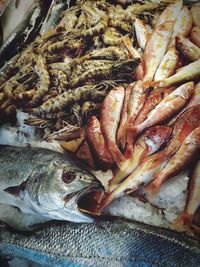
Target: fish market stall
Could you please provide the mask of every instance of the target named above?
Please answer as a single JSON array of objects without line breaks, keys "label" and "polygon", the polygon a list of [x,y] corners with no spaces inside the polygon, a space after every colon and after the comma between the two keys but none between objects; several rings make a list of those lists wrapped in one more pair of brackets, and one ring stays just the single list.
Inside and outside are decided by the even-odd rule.
[{"label": "fish market stall", "polygon": [[[0,221],[17,230],[10,230],[4,225],[0,234],[0,252],[4,249],[8,255],[11,250],[15,251],[14,255],[23,257],[35,262],[52,265],[54,260],[58,266],[72,266],[73,262],[77,266],[138,266],[159,266],[172,266],[176,263],[186,266],[200,266],[199,243],[200,219],[200,38],[200,3],[195,1],[169,0],[155,1],[91,0],[63,1],[28,1],[10,1],[2,12],[1,22],[2,32],[2,44],[0,48],[0,163]],[[53,255],[43,245],[52,234],[52,242],[59,240],[58,249]],[[159,243],[172,248],[164,261],[161,251],[156,247]],[[63,242],[72,236],[71,245],[79,244],[77,248],[70,250]],[[15,28],[8,19],[9,15],[16,19]],[[39,241],[42,247],[34,253],[34,243],[39,246]],[[183,250],[182,258],[176,256],[174,252]],[[20,21],[18,15],[22,10],[26,13]],[[21,235],[19,231],[34,231],[30,234]],[[143,256],[136,251],[145,247]],[[84,242],[80,239],[79,232],[83,231]],[[113,248],[108,237],[109,233],[113,239]],[[120,246],[127,243],[127,252]],[[154,249],[155,259],[148,251]],[[95,239],[99,236],[103,236],[102,242]],[[41,239],[35,240],[34,233]],[[141,246],[137,245],[141,237]],[[95,240],[89,245],[89,240]]]}]

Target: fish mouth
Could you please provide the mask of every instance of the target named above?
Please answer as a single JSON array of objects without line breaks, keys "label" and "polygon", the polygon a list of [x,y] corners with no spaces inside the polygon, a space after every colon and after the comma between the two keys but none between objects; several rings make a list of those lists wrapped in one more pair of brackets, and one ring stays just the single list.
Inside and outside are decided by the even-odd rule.
[{"label": "fish mouth", "polygon": [[84,190],[79,193],[76,199],[77,204],[79,211],[91,215],[97,215],[98,208],[99,204],[105,193],[103,187],[99,185],[101,184],[96,183],[89,186]]}]

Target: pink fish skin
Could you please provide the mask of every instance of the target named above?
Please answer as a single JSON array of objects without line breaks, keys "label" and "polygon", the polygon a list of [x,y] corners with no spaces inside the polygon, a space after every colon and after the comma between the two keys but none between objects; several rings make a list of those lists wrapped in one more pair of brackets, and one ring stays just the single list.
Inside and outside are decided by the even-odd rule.
[{"label": "pink fish skin", "polygon": [[170,158],[170,159],[165,167],[154,180],[154,181],[147,186],[144,190],[144,191],[148,196],[148,200],[150,197],[150,199],[154,198],[156,194],[162,185],[164,183],[183,169],[191,161],[194,155],[200,147],[200,127],[198,127],[192,131],[185,139],[178,150],[172,158]]},{"label": "pink fish skin", "polygon": [[119,166],[125,159],[123,155],[119,149],[116,142],[117,131],[119,122],[124,99],[125,91],[123,87],[121,86],[117,86],[109,92],[109,93],[104,100],[102,107],[100,123],[102,132],[109,150],[114,160],[117,164]]},{"label": "pink fish skin", "polygon": [[141,123],[145,120],[146,120],[148,115],[167,95],[173,92],[176,88],[177,87],[164,88],[166,87],[160,87],[158,88],[154,88],[150,93],[148,96],[146,101],[142,109],[139,113],[135,121],[135,125],[137,125]]},{"label": "pink fish skin", "polygon": [[139,186],[143,184],[147,184],[155,179],[164,168],[169,160],[179,149],[186,138],[195,128],[199,127],[200,115],[200,105],[191,107],[191,108],[185,111],[182,115],[178,117],[173,126],[173,130],[172,137],[170,141],[164,149],[154,154],[149,156],[143,160],[135,170],[121,183],[111,192],[105,195],[100,204],[99,209],[100,213],[112,200],[125,194],[125,193],[129,193],[137,190]]},{"label": "pink fish skin", "polygon": [[187,37],[189,34],[191,30],[192,26],[192,16],[189,10],[185,5],[180,12],[174,26],[174,29],[172,35],[170,39],[169,46],[169,48],[175,46],[175,40],[176,36],[181,35],[185,37]]},{"label": "pink fish skin", "polygon": [[139,20],[141,19],[136,18],[134,23],[135,31],[138,43],[140,47],[144,50],[146,44],[148,39],[148,34],[147,27],[144,22],[145,21]]},{"label": "pink fish skin", "polygon": [[188,109],[195,106],[200,105],[200,82],[196,84],[194,89],[194,93],[191,99],[184,109],[180,112],[173,118],[170,120],[168,124],[169,126],[173,124],[180,115]]},{"label": "pink fish skin", "polygon": [[103,163],[108,165],[112,165],[114,162],[109,150],[107,146],[101,131],[100,127],[100,123],[98,119],[94,116],[91,116],[89,119],[88,124],[86,130],[86,135],[89,143],[92,147],[99,160]]},{"label": "pink fish skin", "polygon": [[144,54],[144,80],[148,81],[152,81],[154,77],[154,75],[161,61],[167,50],[167,49],[171,36],[174,26],[175,22],[184,2],[178,0],[173,4],[169,5],[161,14],[158,19],[153,32],[150,37],[145,47]]},{"label": "pink fish skin", "polygon": [[117,132],[117,143],[120,147],[120,144],[123,150],[125,147],[126,140],[125,125],[127,120],[128,114],[128,105],[130,96],[132,89],[132,84],[129,84],[125,89],[125,95],[122,109],[121,114],[119,126],[119,128]]},{"label": "pink fish skin", "polygon": [[189,82],[182,85],[162,100],[155,108],[155,109],[150,112],[146,120],[140,124],[129,128],[129,130],[133,132],[134,137],[138,136],[145,129],[165,121],[175,114],[184,107],[189,100],[192,96],[194,91],[194,84],[193,82]]},{"label": "pink fish skin", "polygon": [[192,224],[194,214],[200,204],[200,193],[199,195],[200,189],[200,158],[195,165],[194,165],[192,170],[189,175],[190,179],[189,182],[188,191],[188,195],[185,207],[183,212],[180,217],[181,223],[191,226]]},{"label": "pink fish skin", "polygon": [[[146,100],[148,93],[148,89],[147,91],[148,85],[148,83],[140,80],[136,82],[133,85],[130,96],[128,106],[127,115],[127,119],[126,123],[124,127],[124,135],[125,135],[127,128],[131,127],[133,125],[138,114],[141,110],[143,107]],[[128,135],[127,136],[126,141],[127,139],[126,149],[124,154],[126,158],[129,156],[129,152],[132,150],[133,142],[132,133],[130,132],[126,134]]]},{"label": "pink fish skin", "polygon": [[148,156],[156,152],[162,145],[168,141],[170,136],[172,132],[172,128],[164,126],[155,126],[150,128],[141,135],[138,139],[133,147],[130,158],[126,159],[126,160],[120,168],[118,168],[114,171],[114,175],[113,177],[109,182],[110,187],[112,188],[112,187],[120,182],[130,174],[141,162],[143,160]]}]

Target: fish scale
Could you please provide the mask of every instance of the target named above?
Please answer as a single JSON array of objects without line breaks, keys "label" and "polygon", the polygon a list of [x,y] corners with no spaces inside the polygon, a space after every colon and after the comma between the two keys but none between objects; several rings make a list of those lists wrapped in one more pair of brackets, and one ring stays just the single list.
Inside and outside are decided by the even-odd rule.
[{"label": "fish scale", "polygon": [[[196,267],[200,266],[200,244],[198,241],[175,232],[158,228],[147,226],[143,224],[134,222],[116,221],[111,222],[107,221],[101,221],[90,224],[85,224],[63,223],[50,225],[34,233],[28,235],[24,233],[14,232],[4,228],[0,232],[0,253],[25,258],[43,264],[50,264],[47,266],[120,266],[164,266],[187,266]],[[54,248],[52,253],[52,247]]]}]

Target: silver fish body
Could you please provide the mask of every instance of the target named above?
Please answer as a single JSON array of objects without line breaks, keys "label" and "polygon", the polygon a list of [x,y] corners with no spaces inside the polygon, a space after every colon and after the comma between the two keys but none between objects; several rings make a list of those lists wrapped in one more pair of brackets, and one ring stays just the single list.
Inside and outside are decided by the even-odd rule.
[{"label": "silver fish body", "polygon": [[[85,194],[98,187],[98,184],[95,180],[95,178],[89,171],[85,170],[67,155],[45,149],[0,146],[0,204],[1,208],[0,215],[0,219],[10,224],[13,228],[26,229],[30,227],[29,223],[32,218],[32,224],[40,223],[54,219],[61,220],[66,220],[78,222],[90,222],[94,220],[80,212],[78,208],[78,201]],[[9,214],[8,218],[5,218],[5,211]]]},{"label": "silver fish body", "polygon": [[200,245],[199,241],[187,237],[182,234],[167,230],[148,226],[134,222],[130,223],[125,221],[100,221],[92,224],[78,224],[70,223],[52,224],[34,233],[30,234],[15,232],[4,229],[0,229],[0,255],[10,255],[31,260],[45,266],[63,267],[68,266],[87,267],[85,266],[102,267],[110,266],[123,267],[137,267],[142,266],[153,267],[158,266],[162,267],[167,266],[196,267],[200,267]]}]

